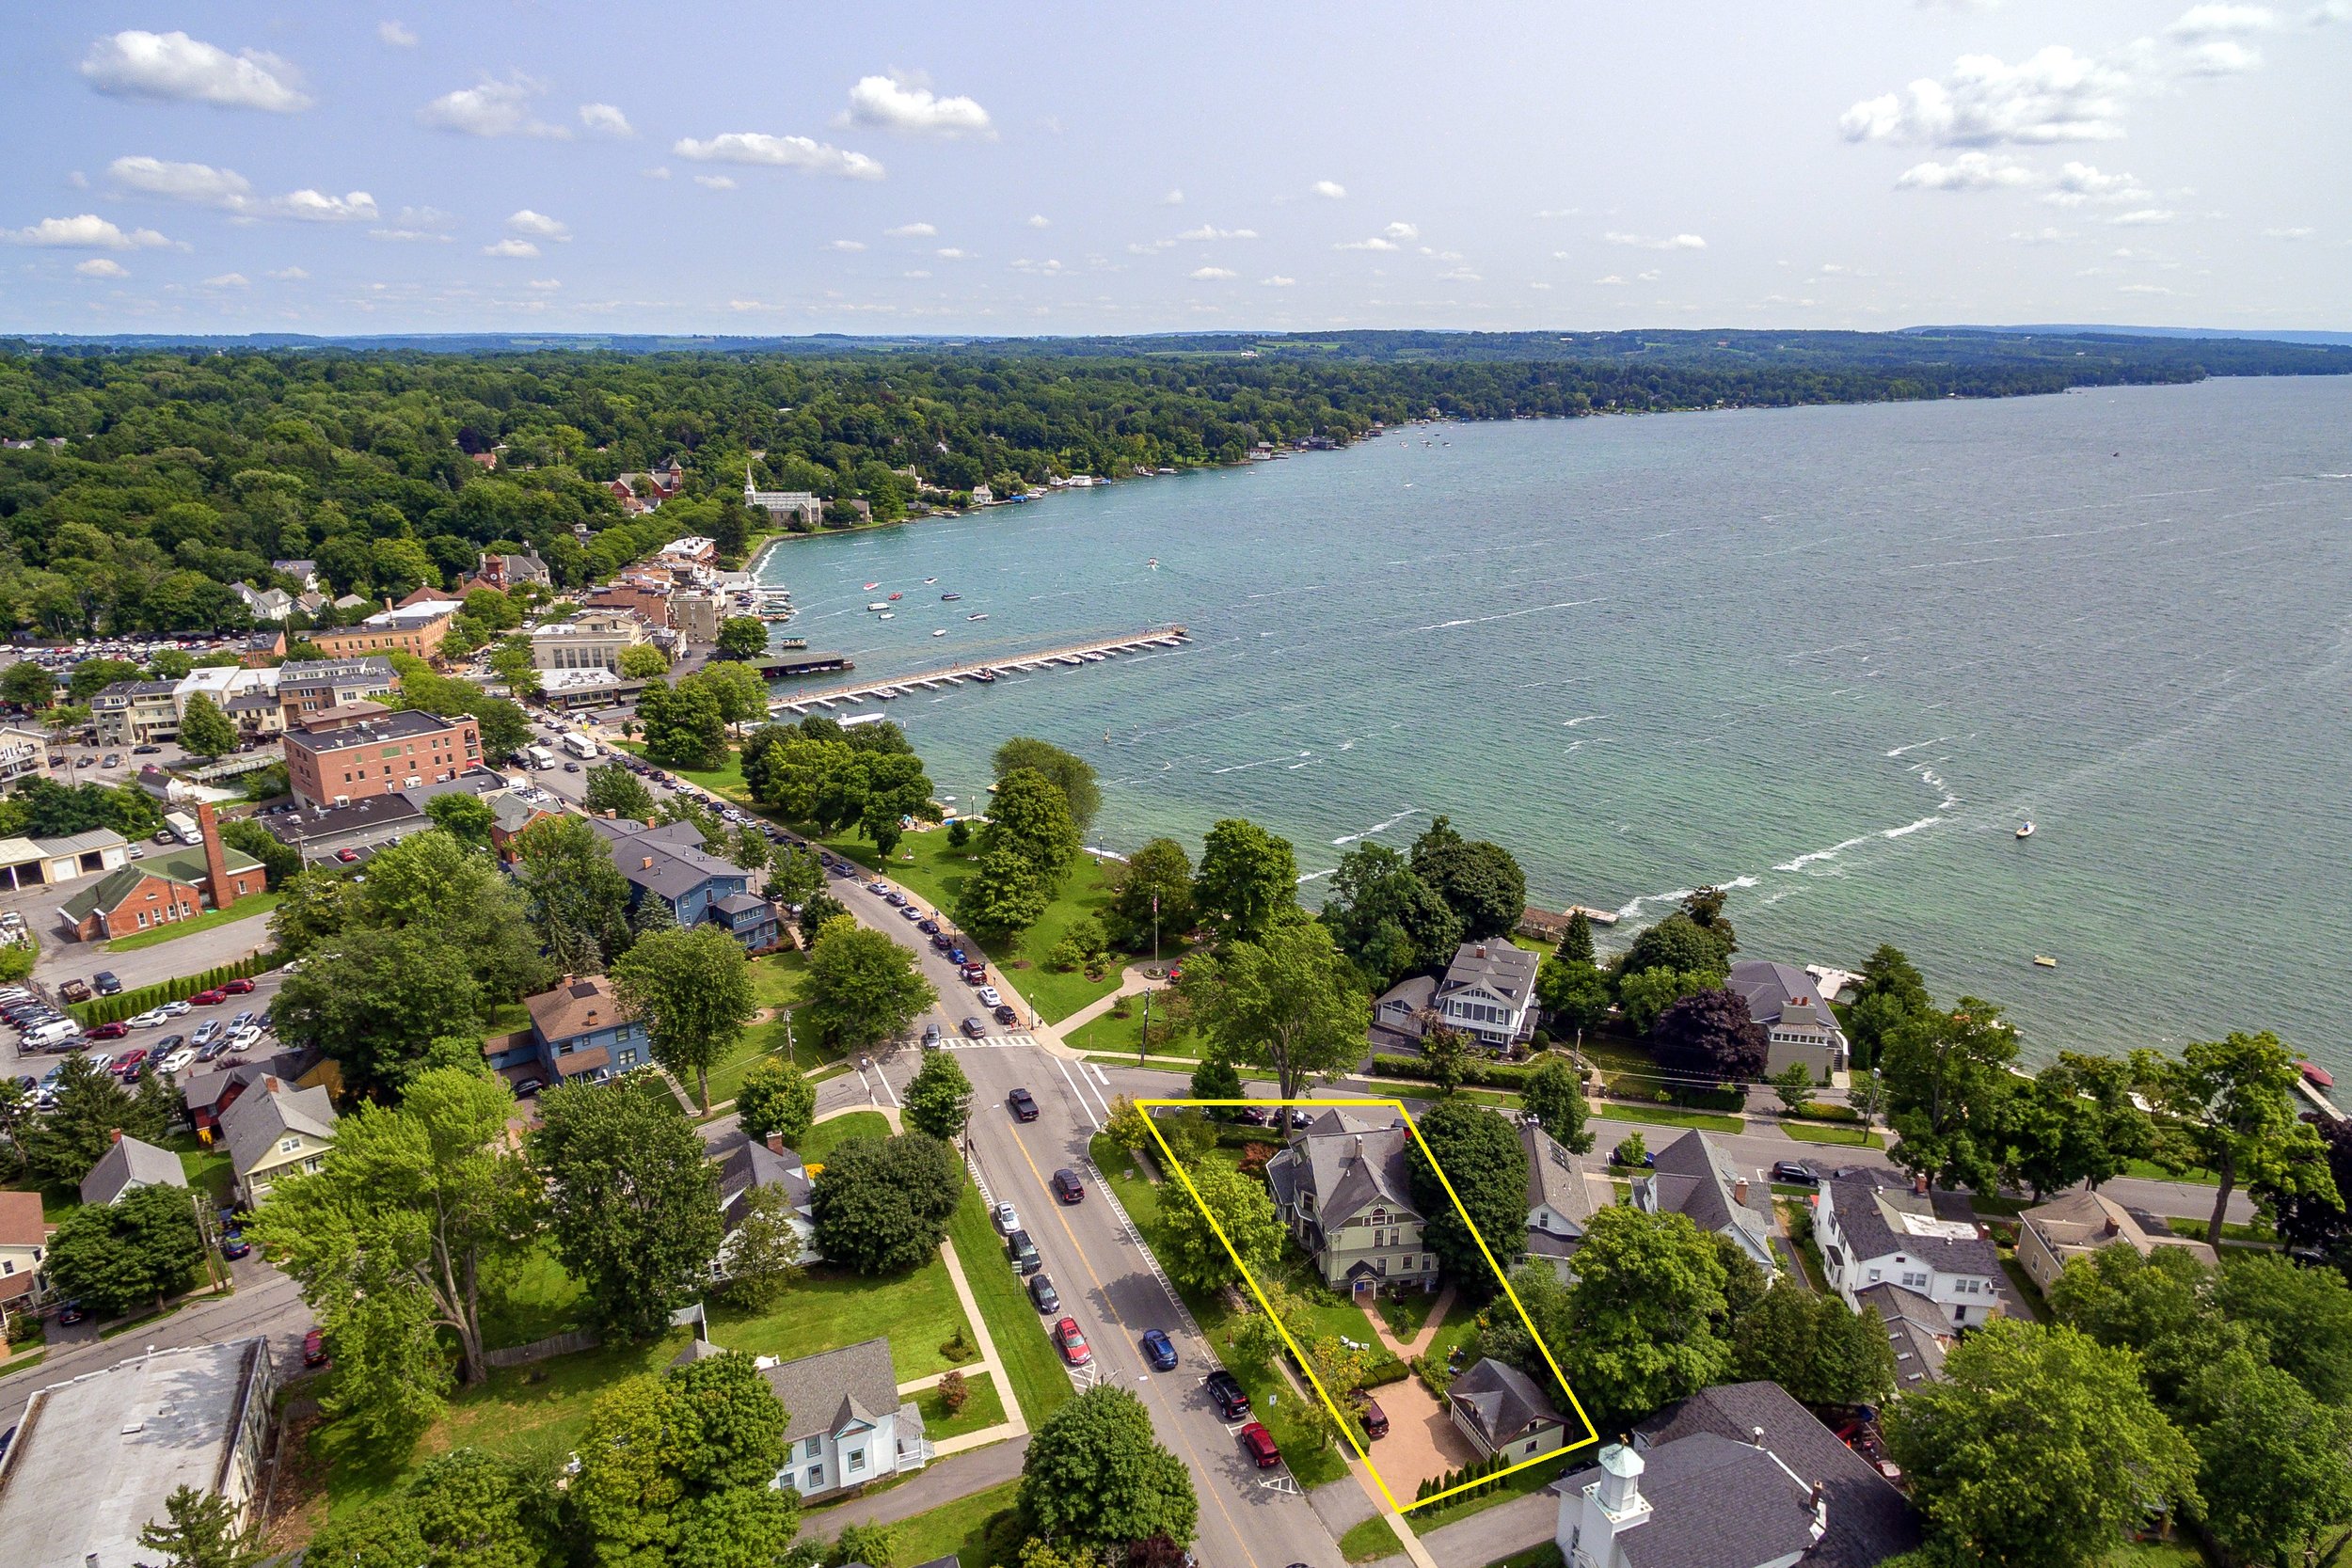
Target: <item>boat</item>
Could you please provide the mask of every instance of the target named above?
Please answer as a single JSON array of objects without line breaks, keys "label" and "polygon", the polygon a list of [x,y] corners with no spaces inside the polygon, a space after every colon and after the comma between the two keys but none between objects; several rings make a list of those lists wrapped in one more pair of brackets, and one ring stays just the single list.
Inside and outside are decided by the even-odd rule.
[{"label": "boat", "polygon": [[2053,969],[2058,968],[2058,960],[2054,958],[2049,956],[2037,954],[2033,956],[2032,961],[2035,966]]},{"label": "boat", "polygon": [[939,628],[932,631],[930,634],[933,638],[943,637],[947,634],[946,628]]},{"label": "boat", "polygon": [[1158,558],[1150,558],[1147,562],[1148,569],[1157,570],[1160,565]]},{"label": "boat", "polygon": [[866,608],[870,611],[882,611],[886,610],[886,604],[882,602],[872,602]]},{"label": "boat", "polygon": [[967,615],[967,621],[975,622],[983,621],[989,618],[987,612],[974,612]]},{"label": "boat", "polygon": [[993,684],[997,678],[996,671],[993,668],[988,668],[974,673],[971,678],[976,682],[981,684]]},{"label": "boat", "polygon": [[2033,836],[2036,830],[2033,821],[2027,820],[2015,830],[2014,837],[2021,840]]},{"label": "boat", "polygon": [[953,592],[943,593],[941,596],[942,602],[953,602],[961,599],[962,595],[959,593]]},{"label": "boat", "polygon": [[890,601],[897,601],[903,597],[902,593],[895,592],[887,596]]},{"label": "boat", "polygon": [[880,586],[878,581],[871,581],[862,585],[864,591],[870,591]]},{"label": "boat", "polygon": [[925,585],[931,585],[936,583],[937,579],[935,577],[923,579]]},{"label": "boat", "polygon": [[878,619],[882,620],[885,620],[894,618],[894,612],[883,610],[878,615]]}]

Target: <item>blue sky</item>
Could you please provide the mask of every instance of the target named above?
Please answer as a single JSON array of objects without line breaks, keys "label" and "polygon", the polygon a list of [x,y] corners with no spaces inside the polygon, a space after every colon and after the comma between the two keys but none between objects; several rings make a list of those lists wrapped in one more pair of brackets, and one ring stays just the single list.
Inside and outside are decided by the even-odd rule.
[{"label": "blue sky", "polygon": [[12,8],[9,91],[0,103],[0,331],[1136,332],[1226,327],[1894,326],[1927,322],[2085,321],[2315,328],[2352,327],[2352,0],[2263,5],[1841,0],[1784,8],[1727,4],[1021,6],[526,4],[263,7],[156,2]]}]

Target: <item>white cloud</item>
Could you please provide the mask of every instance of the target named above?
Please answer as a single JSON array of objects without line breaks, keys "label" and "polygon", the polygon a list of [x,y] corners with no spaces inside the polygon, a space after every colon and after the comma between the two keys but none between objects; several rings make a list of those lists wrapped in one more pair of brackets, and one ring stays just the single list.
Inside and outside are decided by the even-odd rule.
[{"label": "white cloud", "polygon": [[1662,274],[1656,270],[1647,270],[1638,274],[1636,280],[1646,282],[1655,282],[1661,280]]},{"label": "white cloud", "polygon": [[643,173],[645,178],[665,181],[672,179],[672,171],[665,166],[656,166],[644,169]]},{"label": "white cloud", "polygon": [[1978,147],[2106,140],[2122,136],[2122,99],[2132,84],[2123,71],[2061,45],[2053,45],[2012,66],[1993,55],[1963,55],[1956,62],[1949,81],[1920,78],[1902,90],[1855,103],[1840,119],[1839,129],[1849,140],[1898,140],[1938,146]]},{"label": "white cloud", "polygon": [[2177,214],[2169,209],[2144,208],[2122,214],[2109,220],[2113,224],[2119,226],[2147,227],[2167,224],[2174,220]]},{"label": "white cloud", "polygon": [[48,218],[24,229],[7,231],[4,237],[11,244],[43,247],[119,250],[171,246],[173,242],[151,229],[122,230],[111,221],[88,213],[73,217]]},{"label": "white cloud", "polygon": [[1296,281],[1294,277],[1279,275],[1274,275],[1261,279],[1261,286],[1279,288],[1295,287]]},{"label": "white cloud", "polygon": [[1553,285],[1549,282],[1541,281],[1531,281],[1528,286],[1531,290],[1545,291],[1550,291]]},{"label": "white cloud", "polygon": [[694,182],[706,188],[716,190],[729,190],[737,188],[737,182],[731,177],[723,175],[705,174],[697,174],[692,177]]},{"label": "white cloud", "polygon": [[380,41],[389,46],[405,48],[414,47],[418,41],[418,35],[399,21],[388,20],[378,24],[377,36]]},{"label": "white cloud", "polygon": [[961,247],[939,247],[934,253],[941,259],[952,261],[961,261],[974,259],[972,253]]},{"label": "white cloud", "polygon": [[1339,243],[1333,247],[1343,250],[1353,250],[1392,252],[1401,247],[1394,242],[1376,235],[1359,241]]},{"label": "white cloud", "polygon": [[1061,277],[1068,271],[1057,259],[1048,259],[1041,261],[1025,258],[1014,261],[1010,265],[1012,270],[1035,276],[1049,277]]},{"label": "white cloud", "polygon": [[1222,230],[1208,224],[1203,224],[1176,236],[1181,241],[1254,240],[1259,237],[1256,231],[1247,229]]},{"label": "white cloud", "polygon": [[1406,242],[1415,241],[1420,238],[1420,232],[1417,227],[1408,223],[1399,221],[1390,223],[1383,231],[1383,236],[1392,241]]},{"label": "white cloud", "polygon": [[866,248],[864,242],[848,239],[837,239],[828,243],[826,248],[843,252],[861,252]]},{"label": "white cloud", "polygon": [[290,113],[310,107],[312,100],[299,90],[293,66],[273,55],[248,50],[236,55],[179,31],[162,34],[133,29],[96,40],[80,66],[80,72],[97,90],[114,95]]},{"label": "white cloud", "polygon": [[2088,203],[2115,204],[2146,201],[2149,194],[2130,173],[2106,173],[2094,166],[2072,160],[2063,166],[2055,178],[2054,188],[2042,198],[2049,204],[2072,208]]},{"label": "white cloud", "polygon": [[2352,0],[2325,0],[2306,13],[2306,24],[2314,27],[2352,21]]},{"label": "white cloud", "polygon": [[536,245],[527,240],[511,237],[482,247],[482,255],[504,258],[530,258],[538,256],[540,252]]},{"label": "white cloud", "polygon": [[2037,245],[2061,243],[2066,237],[2065,233],[2055,227],[2045,227],[2038,230],[2014,231],[2010,237],[2013,241],[2024,244]]},{"label": "white cloud", "polygon": [[216,288],[242,288],[249,286],[249,281],[244,275],[234,272],[230,272],[202,279],[203,286]]},{"label": "white cloud", "polygon": [[2165,29],[2166,36],[2190,42],[2270,31],[2278,25],[2277,14],[2267,6],[2231,4],[2197,4]]},{"label": "white cloud", "polygon": [[926,238],[936,237],[939,230],[930,222],[914,221],[884,230],[886,237],[900,238]]},{"label": "white cloud", "polygon": [[1160,204],[1167,206],[1175,206],[1182,205],[1184,200],[1184,194],[1181,188],[1171,188],[1161,199]]},{"label": "white cloud", "polygon": [[1692,233],[1678,233],[1668,236],[1647,236],[1630,233],[1612,231],[1604,234],[1604,241],[1613,245],[1661,250],[1704,250],[1708,245],[1702,237]]},{"label": "white cloud", "polygon": [[933,275],[928,270],[922,269],[908,270],[901,274],[902,277],[912,279],[928,279]]},{"label": "white cloud", "polygon": [[1438,275],[1442,279],[1476,282],[1483,281],[1483,277],[1467,267],[1457,267]]},{"label": "white cloud", "polygon": [[310,275],[302,267],[295,265],[265,272],[264,276],[274,280],[288,281],[307,280]]},{"label": "white cloud", "polygon": [[907,134],[951,138],[964,136],[993,137],[994,133],[987,111],[970,97],[937,97],[926,86],[896,76],[876,74],[861,78],[850,90],[849,109],[835,120],[837,124],[883,129]]},{"label": "white cloud", "polygon": [[117,278],[128,276],[128,270],[114,261],[104,258],[94,258],[76,264],[73,270],[79,275],[93,277]]},{"label": "white cloud", "polygon": [[568,242],[572,236],[568,227],[558,219],[527,208],[515,212],[506,221],[506,226],[515,232],[537,238],[562,242]]},{"label": "white cloud", "polygon": [[279,217],[318,222],[373,221],[380,215],[373,198],[366,192],[355,191],[340,197],[308,188],[267,199],[254,198],[249,182],[233,170],[195,163],[171,162],[142,155],[118,158],[109,166],[108,174],[116,184],[140,194],[220,209],[249,218]]},{"label": "white cloud", "polygon": [[1596,286],[1608,286],[1613,287],[1625,285],[1626,279],[1620,276],[1613,274],[1595,279]]},{"label": "white cloud", "polygon": [[1036,230],[1042,230],[1051,226],[1051,220],[1041,214],[1034,214],[1025,220],[1026,227]]},{"label": "white cloud", "polygon": [[2311,227],[2269,228],[2262,231],[2263,238],[2288,241],[2299,241],[2311,238],[2314,231]]},{"label": "white cloud", "polygon": [[545,292],[560,290],[563,286],[560,280],[551,278],[532,279],[525,286],[531,290]]},{"label": "white cloud", "polygon": [[2137,283],[2122,285],[2119,289],[2118,293],[2146,295],[2169,295],[2176,292],[2169,288],[2153,284]]},{"label": "white cloud", "polygon": [[636,132],[622,110],[609,103],[596,103],[580,104],[578,111],[579,119],[586,129],[595,134],[623,137],[634,137]]},{"label": "white cloud", "polygon": [[419,122],[430,127],[480,137],[520,135],[566,140],[571,134],[567,129],[533,119],[532,102],[546,91],[545,85],[517,72],[503,81],[485,79],[474,87],[453,90],[422,106],[416,115]]},{"label": "white cloud", "polygon": [[1213,266],[1203,266],[1194,270],[1188,275],[1192,279],[1204,281],[1216,280],[1231,280],[1239,275],[1231,269]]},{"label": "white cloud", "polygon": [[267,205],[269,214],[305,221],[322,222],[375,221],[380,215],[373,198],[365,191],[354,191],[341,197],[306,188],[272,199]]},{"label": "white cloud", "polygon": [[1328,199],[1343,199],[1347,194],[1343,185],[1329,180],[1319,180],[1311,187],[1314,195]]},{"label": "white cloud", "polygon": [[1959,153],[1949,163],[1921,162],[1905,170],[1896,181],[1898,188],[1963,192],[2032,184],[2033,173],[2010,160],[1976,151]]},{"label": "white cloud", "polygon": [[810,173],[877,182],[886,177],[882,164],[862,153],[840,149],[803,136],[743,132],[723,134],[705,141],[683,137],[672,146],[675,155],[694,160],[788,167]]},{"label": "white cloud", "polygon": [[421,229],[388,227],[369,230],[369,238],[380,241],[397,243],[449,243],[451,235]]}]

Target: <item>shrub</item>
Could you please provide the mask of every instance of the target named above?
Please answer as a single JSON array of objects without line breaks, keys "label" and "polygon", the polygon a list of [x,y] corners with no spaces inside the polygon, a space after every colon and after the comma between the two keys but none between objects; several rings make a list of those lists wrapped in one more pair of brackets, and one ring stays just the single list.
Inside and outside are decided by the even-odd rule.
[{"label": "shrub", "polygon": [[952,1370],[943,1374],[939,1382],[938,1390],[944,1406],[951,1416],[960,1412],[969,1401],[970,1392],[965,1379],[961,1371]]}]

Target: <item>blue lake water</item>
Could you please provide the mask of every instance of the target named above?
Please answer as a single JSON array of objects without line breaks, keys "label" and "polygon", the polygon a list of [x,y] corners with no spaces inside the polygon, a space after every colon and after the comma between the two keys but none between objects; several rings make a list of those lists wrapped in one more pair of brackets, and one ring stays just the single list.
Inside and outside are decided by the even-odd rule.
[{"label": "blue lake water", "polygon": [[[1851,965],[1882,940],[1905,947],[1940,998],[1969,992],[2007,1005],[2036,1055],[2071,1046],[2113,1050],[2267,1026],[2338,1072],[2352,1071],[2344,977],[2352,861],[2352,380],[2310,378],[2095,391],[2044,398],[1411,428],[1346,451],[1063,494],[964,518],[786,543],[763,558],[763,578],[790,585],[803,613],[790,628],[879,678],[1182,621],[1195,646],[908,697],[892,704],[944,793],[977,802],[999,739],[1034,733],[1086,755],[1106,785],[1092,841],[1118,850],[1243,814],[1295,843],[1308,897],[1352,842],[1408,843],[1437,812],[1518,853],[1535,901],[1621,909],[1615,942],[1701,882],[1725,884],[1745,955]],[[864,607],[899,592],[886,623]]]}]

